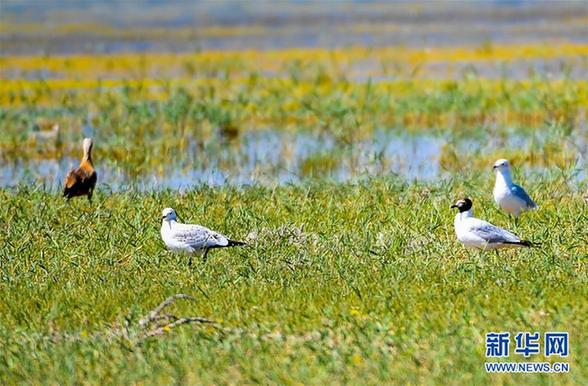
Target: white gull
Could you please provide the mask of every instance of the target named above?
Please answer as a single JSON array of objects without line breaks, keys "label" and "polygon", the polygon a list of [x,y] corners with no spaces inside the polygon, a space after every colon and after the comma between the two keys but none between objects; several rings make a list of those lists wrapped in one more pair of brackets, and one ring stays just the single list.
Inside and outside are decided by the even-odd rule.
[{"label": "white gull", "polygon": [[514,234],[502,228],[496,226],[488,222],[473,217],[472,202],[468,197],[457,201],[451,208],[457,208],[460,212],[455,216],[454,225],[457,239],[466,246],[484,250],[492,250],[505,248],[522,247],[530,247],[535,245],[529,241],[523,240]]},{"label": "white gull", "polygon": [[538,206],[521,186],[514,184],[511,177],[509,164],[506,159],[498,159],[493,166],[493,168],[496,173],[496,179],[493,191],[494,200],[502,209],[516,217],[520,215],[521,212],[537,208]]},{"label": "white gull", "polygon": [[165,208],[162,213],[162,217],[161,236],[167,248],[172,251],[183,253],[190,255],[190,264],[192,263],[192,254],[203,254],[203,259],[206,260],[209,249],[229,247],[244,245],[245,243],[228,239],[226,236],[199,225],[189,224],[184,224],[177,222],[177,215],[173,208]]}]

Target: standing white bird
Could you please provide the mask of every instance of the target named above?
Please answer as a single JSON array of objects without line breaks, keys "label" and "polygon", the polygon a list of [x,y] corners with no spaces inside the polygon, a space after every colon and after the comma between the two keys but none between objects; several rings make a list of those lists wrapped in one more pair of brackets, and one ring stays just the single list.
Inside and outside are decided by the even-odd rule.
[{"label": "standing white bird", "polygon": [[183,253],[190,255],[190,265],[192,264],[192,254],[203,254],[204,261],[206,261],[209,249],[238,246],[246,244],[243,242],[231,240],[225,236],[200,225],[186,224],[178,223],[176,212],[171,208],[165,208],[162,213],[162,217],[161,236],[167,248],[172,251]]},{"label": "standing white bird", "polygon": [[509,164],[506,159],[499,159],[494,163],[493,168],[496,174],[496,179],[493,191],[494,200],[502,209],[516,217],[520,215],[521,212],[537,208],[538,206],[521,186],[514,184],[511,177]]},{"label": "standing white bird", "polygon": [[457,208],[459,211],[455,218],[454,223],[455,230],[458,240],[466,246],[484,250],[492,250],[504,248],[523,247],[531,247],[535,245],[529,241],[522,240],[517,236],[510,232],[485,221],[473,217],[472,202],[468,197],[457,201],[451,208]]}]

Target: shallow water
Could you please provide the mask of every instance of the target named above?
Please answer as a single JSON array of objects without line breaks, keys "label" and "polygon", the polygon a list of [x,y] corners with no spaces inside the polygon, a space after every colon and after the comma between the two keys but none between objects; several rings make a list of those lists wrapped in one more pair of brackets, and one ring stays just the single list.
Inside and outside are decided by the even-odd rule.
[{"label": "shallow water", "polygon": [[[511,134],[506,137],[495,137],[487,133],[474,137],[454,139],[432,134],[413,135],[387,130],[378,130],[369,138],[355,141],[350,144],[329,134],[319,133],[294,133],[275,130],[250,131],[231,141],[212,140],[203,144],[192,143],[187,152],[169,155],[169,161],[163,160],[158,170],[142,173],[126,170],[108,160],[97,160],[96,165],[99,175],[99,184],[102,189],[116,191],[124,189],[151,190],[171,189],[181,190],[200,185],[216,186],[226,184],[237,186],[257,184],[268,186],[299,183],[313,179],[324,179],[338,182],[351,181],[371,176],[397,175],[408,180],[431,181],[448,177],[453,174],[440,166],[440,157],[444,146],[451,145],[460,156],[482,154],[502,149],[539,149],[547,138],[536,135]],[[68,170],[80,161],[76,158],[65,157],[60,159],[49,159],[5,162],[0,164],[0,188],[26,183],[58,191]],[[587,141],[586,134],[568,139],[573,145],[577,162],[575,178],[579,181],[586,179]],[[527,168],[522,173],[542,172],[538,169]]]},{"label": "shallow water", "polygon": [[[99,183],[105,184],[114,191],[131,187],[140,190],[163,189],[181,189],[204,184],[214,186],[228,183],[239,186],[257,184],[267,185],[296,183],[313,178],[323,178],[336,181],[344,181],[363,175],[380,175],[395,173],[410,179],[433,179],[439,175],[437,155],[444,140],[430,136],[401,136],[379,131],[370,139],[357,142],[352,146],[339,144],[332,136],[323,134],[293,133],[267,130],[246,133],[234,143],[210,143],[201,148],[194,143],[186,153],[171,155],[172,164],[163,168],[162,172],[149,173],[135,177],[107,161],[97,161],[96,165],[99,175]],[[77,158],[65,157],[61,159],[49,159],[11,162],[0,164],[0,186],[9,186],[24,183],[41,185],[48,189],[58,189],[68,170],[79,162]]]}]

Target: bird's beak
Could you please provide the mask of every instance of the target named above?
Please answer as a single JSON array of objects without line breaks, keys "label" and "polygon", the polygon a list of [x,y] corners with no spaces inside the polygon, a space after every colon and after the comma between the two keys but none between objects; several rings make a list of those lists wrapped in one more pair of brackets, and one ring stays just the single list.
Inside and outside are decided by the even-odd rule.
[{"label": "bird's beak", "polygon": [[453,206],[452,204],[450,208],[457,208],[459,207],[455,204],[453,204]]},{"label": "bird's beak", "polygon": [[162,215],[161,220],[164,220],[165,218],[165,216],[163,216]]},{"label": "bird's beak", "polygon": [[492,169],[496,169],[498,167],[495,165],[493,165]]}]

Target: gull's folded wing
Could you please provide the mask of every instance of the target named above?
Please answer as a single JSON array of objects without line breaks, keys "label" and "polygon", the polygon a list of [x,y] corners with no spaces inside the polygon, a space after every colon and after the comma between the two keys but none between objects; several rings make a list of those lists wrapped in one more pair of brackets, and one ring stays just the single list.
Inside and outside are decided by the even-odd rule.
[{"label": "gull's folded wing", "polygon": [[510,232],[489,223],[480,221],[480,224],[471,228],[470,231],[472,232],[490,244],[511,243],[519,243],[521,240],[517,236]]},{"label": "gull's folded wing", "polygon": [[228,239],[224,236],[207,228],[200,226],[183,224],[182,226],[175,230],[173,237],[178,241],[185,243],[196,249],[200,249],[220,247],[227,246],[229,243]]},{"label": "gull's folded wing", "polygon": [[528,208],[535,208],[538,206],[537,205],[531,198],[523,188],[518,185],[514,184],[511,190],[514,195],[524,201]]}]

